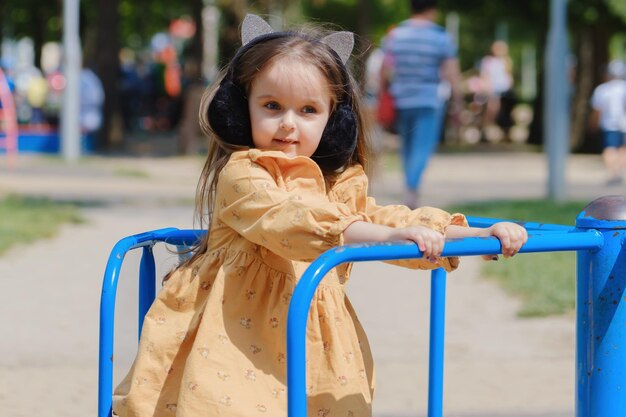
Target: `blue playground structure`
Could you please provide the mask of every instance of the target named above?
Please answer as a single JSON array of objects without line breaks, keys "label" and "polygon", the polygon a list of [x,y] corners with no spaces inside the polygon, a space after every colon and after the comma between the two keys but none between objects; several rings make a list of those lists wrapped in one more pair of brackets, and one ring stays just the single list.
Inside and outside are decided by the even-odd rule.
[{"label": "blue playground structure", "polygon": [[[567,251],[577,251],[576,348],[576,417],[612,417],[625,414],[626,406],[626,356],[622,351],[626,335],[626,253],[623,249],[626,233],[626,196],[606,196],[593,201],[577,217],[575,227],[527,222],[523,224],[529,232],[529,239],[520,253]],[[311,264],[298,282],[289,307],[287,335],[287,392],[289,417],[305,417],[307,412],[305,357],[306,353],[305,336],[309,306],[318,285],[328,271],[341,263],[414,258],[422,257],[415,243],[392,242],[385,243],[346,245],[327,251]],[[100,338],[98,400],[98,417],[111,416],[113,377],[113,322],[117,281],[125,254],[130,250],[142,248],[139,284],[139,333],[145,315],[155,296],[156,282],[153,246],[160,242],[183,247],[191,246],[202,236],[202,232],[195,230],[162,229],[124,238],[115,245],[107,263],[102,290],[100,312]],[[441,417],[443,412],[443,375],[446,275],[444,269],[436,269],[431,274],[431,296],[428,417]],[[447,241],[442,256],[471,256],[485,254],[501,253],[500,242],[495,238],[468,238]],[[469,218],[470,226],[487,227],[501,219]]]}]

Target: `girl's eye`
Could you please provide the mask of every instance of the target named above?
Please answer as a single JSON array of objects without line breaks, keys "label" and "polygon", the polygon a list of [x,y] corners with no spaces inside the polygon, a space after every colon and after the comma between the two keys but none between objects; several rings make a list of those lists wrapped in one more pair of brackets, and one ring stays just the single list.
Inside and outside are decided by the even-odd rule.
[{"label": "girl's eye", "polygon": [[314,107],[310,106],[305,106],[302,111],[305,113],[317,113],[317,111]]},{"label": "girl's eye", "polygon": [[265,104],[264,107],[270,110],[278,110],[280,109],[280,105],[278,103],[274,102],[269,102]]}]

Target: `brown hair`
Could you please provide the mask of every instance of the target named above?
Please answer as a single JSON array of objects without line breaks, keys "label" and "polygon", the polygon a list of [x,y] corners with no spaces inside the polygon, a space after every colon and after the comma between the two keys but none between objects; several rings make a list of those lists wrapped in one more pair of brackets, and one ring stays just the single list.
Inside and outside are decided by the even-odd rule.
[{"label": "brown hair", "polygon": [[[233,62],[223,69],[219,77],[204,93],[200,107],[200,126],[209,139],[208,154],[198,184],[196,194],[196,218],[201,229],[209,228],[215,207],[217,181],[221,171],[228,161],[232,153],[246,148],[233,145],[223,140],[213,131],[209,122],[208,107],[222,80],[228,72],[232,71],[233,81],[240,86],[248,93],[255,78],[268,64],[284,59],[307,63],[319,69],[328,81],[332,96],[333,108],[342,97],[349,96],[357,121],[357,144],[353,156],[339,171],[343,170],[352,165],[360,163],[367,172],[369,163],[369,120],[363,112],[358,87],[353,78],[337,59],[329,47],[317,40],[322,38],[324,34],[300,31],[301,32],[288,32],[281,36],[264,41],[250,48],[237,58],[237,68],[229,68]],[[209,237],[208,233],[195,249],[191,261],[206,251]],[[328,185],[332,184],[337,173],[324,175]],[[349,80],[344,80],[346,74]]]}]

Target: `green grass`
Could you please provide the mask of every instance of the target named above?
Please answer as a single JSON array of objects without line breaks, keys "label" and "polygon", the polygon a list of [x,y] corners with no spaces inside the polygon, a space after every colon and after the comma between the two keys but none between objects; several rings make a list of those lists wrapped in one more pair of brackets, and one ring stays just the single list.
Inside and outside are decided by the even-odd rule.
[{"label": "green grass", "polygon": [[16,196],[7,196],[0,198],[0,255],[16,244],[26,244],[41,238],[48,238],[54,236],[58,230],[60,225],[66,223],[83,223],[83,219],[79,214],[77,205],[69,203],[62,203],[54,202],[48,199]]},{"label": "green grass", "polygon": [[[499,283],[508,293],[520,298],[523,304],[518,314],[524,317],[540,317],[571,312],[575,302],[575,254],[571,252],[520,254],[510,259],[501,259],[496,262],[485,262],[482,272],[486,277]],[[460,212],[470,216],[489,217],[514,220],[573,225],[578,214],[586,206],[588,202],[574,201],[560,203],[549,200],[522,200],[518,201],[492,201],[453,206],[446,209],[452,212]]]}]

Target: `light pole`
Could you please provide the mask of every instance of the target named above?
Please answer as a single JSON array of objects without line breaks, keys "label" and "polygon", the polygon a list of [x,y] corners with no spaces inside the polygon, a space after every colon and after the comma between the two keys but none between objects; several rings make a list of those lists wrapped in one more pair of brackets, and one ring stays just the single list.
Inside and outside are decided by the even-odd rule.
[{"label": "light pole", "polygon": [[61,119],[61,148],[65,160],[71,162],[76,161],[80,155],[80,123],[79,119],[80,105],[80,83],[81,49],[79,33],[79,0],[64,0],[63,5],[63,70],[66,81],[63,97]]},{"label": "light pole", "polygon": [[543,124],[544,142],[546,147],[548,159],[548,196],[556,200],[562,200],[566,197],[565,169],[566,161],[569,150],[569,104],[568,67],[566,21],[567,0],[550,0],[550,25],[545,55],[544,100],[544,118]]}]

